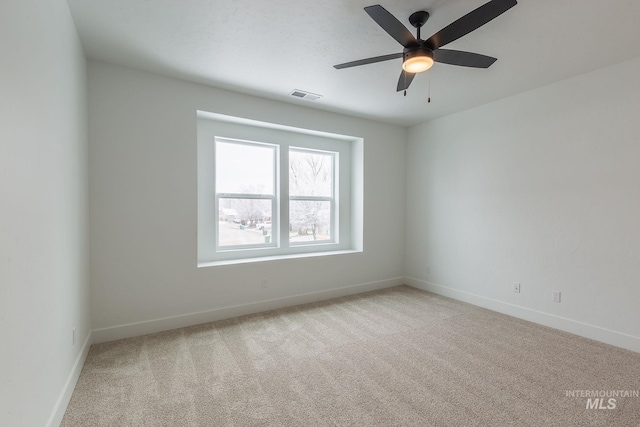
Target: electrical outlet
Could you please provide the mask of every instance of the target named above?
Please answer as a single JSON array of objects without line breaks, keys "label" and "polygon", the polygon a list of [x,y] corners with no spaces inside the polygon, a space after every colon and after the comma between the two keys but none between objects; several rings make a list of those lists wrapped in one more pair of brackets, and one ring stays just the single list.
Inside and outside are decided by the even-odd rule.
[{"label": "electrical outlet", "polygon": [[554,291],[556,290],[552,291],[552,298],[553,302],[561,303],[561,292],[559,291]]},{"label": "electrical outlet", "polygon": [[269,283],[268,279],[264,278],[262,278],[261,281],[261,287],[264,289],[268,288],[269,284]]},{"label": "electrical outlet", "polygon": [[521,292],[520,283],[513,283],[513,292],[515,293],[519,293]]}]

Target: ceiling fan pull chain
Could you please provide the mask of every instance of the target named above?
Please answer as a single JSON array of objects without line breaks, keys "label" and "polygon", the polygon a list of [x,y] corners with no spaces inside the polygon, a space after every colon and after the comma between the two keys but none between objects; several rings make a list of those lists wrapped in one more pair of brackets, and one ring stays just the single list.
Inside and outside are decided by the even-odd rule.
[{"label": "ceiling fan pull chain", "polygon": [[407,94],[407,83],[406,85],[407,74],[404,70],[403,72],[404,78],[404,88],[405,86],[404,93],[405,98]]},{"label": "ceiling fan pull chain", "polygon": [[431,80],[431,70],[429,70],[428,73],[428,103],[431,103],[430,90],[431,84],[430,86]]}]

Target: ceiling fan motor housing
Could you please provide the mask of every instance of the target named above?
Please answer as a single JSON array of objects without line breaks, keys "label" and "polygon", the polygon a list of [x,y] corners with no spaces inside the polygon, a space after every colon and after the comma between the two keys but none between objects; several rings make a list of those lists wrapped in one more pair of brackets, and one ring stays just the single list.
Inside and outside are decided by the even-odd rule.
[{"label": "ceiling fan motor housing", "polygon": [[422,45],[406,47],[403,51],[403,69],[408,72],[415,73],[426,71],[433,65],[433,51],[430,49]]},{"label": "ceiling fan motor housing", "polygon": [[416,57],[428,57],[433,59],[433,51],[425,46],[414,46],[403,49],[403,62],[409,59]]}]

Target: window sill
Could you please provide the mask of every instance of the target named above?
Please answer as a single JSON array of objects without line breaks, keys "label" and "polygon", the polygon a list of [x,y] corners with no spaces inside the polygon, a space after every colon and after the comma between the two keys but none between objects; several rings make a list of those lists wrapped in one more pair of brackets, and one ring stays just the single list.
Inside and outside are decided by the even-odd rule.
[{"label": "window sill", "polygon": [[340,255],[362,253],[362,250],[338,250],[334,251],[318,252],[296,254],[291,254],[272,256],[226,260],[222,261],[204,262],[199,262],[196,267],[200,268],[222,266],[270,261],[284,260],[302,258],[306,258],[324,256]]}]

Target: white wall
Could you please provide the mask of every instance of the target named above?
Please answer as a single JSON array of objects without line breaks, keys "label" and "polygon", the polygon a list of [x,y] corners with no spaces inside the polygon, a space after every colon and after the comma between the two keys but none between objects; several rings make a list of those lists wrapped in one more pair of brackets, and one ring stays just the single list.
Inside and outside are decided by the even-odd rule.
[{"label": "white wall", "polygon": [[[90,211],[92,319],[96,341],[101,341],[215,319],[223,315],[232,315],[349,292],[402,283],[404,268],[404,176],[406,129],[239,94],[98,62],[89,61]],[[365,237],[363,253],[201,268],[197,268],[196,239],[197,198],[196,154],[197,144],[196,110],[201,110],[291,126],[360,137],[365,139]],[[219,309],[248,305],[245,309],[215,312]],[[269,279],[269,289],[261,289],[261,277]],[[258,304],[272,299],[283,299],[272,304]],[[310,293],[319,293],[303,298],[290,297]]]},{"label": "white wall", "polygon": [[[16,427],[57,424],[64,410],[87,348],[83,346],[90,334],[88,286],[87,203],[87,158],[86,63],[66,1],[11,0],[2,2],[0,17],[0,257],[0,425]],[[72,343],[72,328],[76,328],[76,345]]]},{"label": "white wall", "polygon": [[[407,152],[407,218],[406,273],[411,284],[549,325],[640,351],[640,285],[640,199],[638,186],[640,182],[640,122],[637,115],[640,110],[640,58],[410,128]],[[551,301],[551,290],[562,291],[562,303]],[[522,293],[512,293],[512,282],[521,282]]]}]

